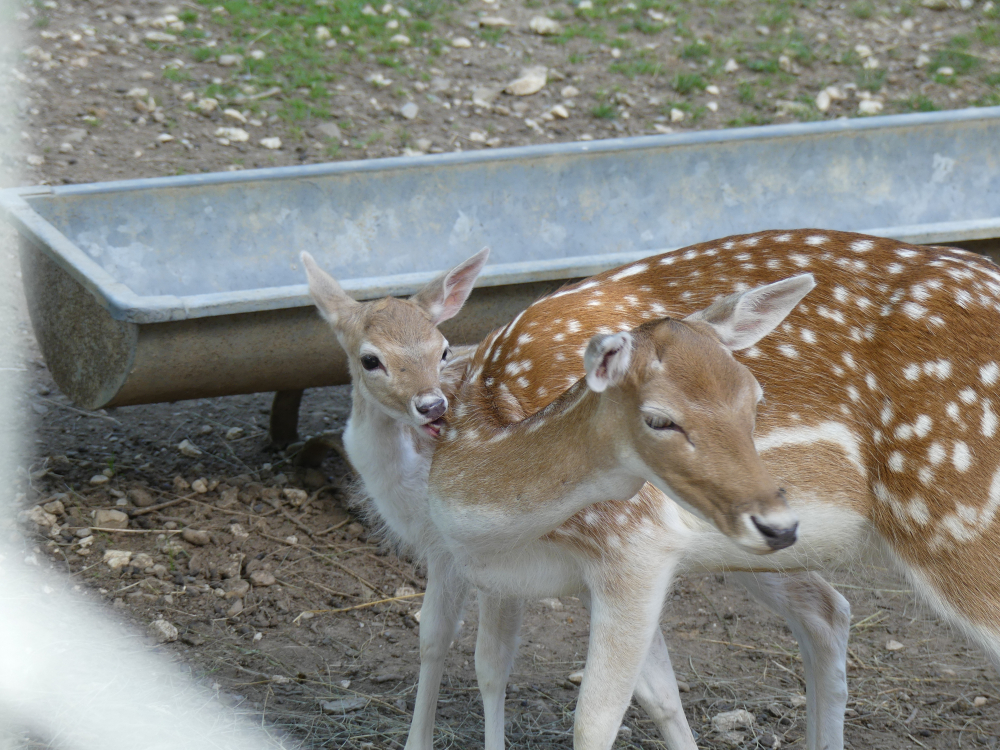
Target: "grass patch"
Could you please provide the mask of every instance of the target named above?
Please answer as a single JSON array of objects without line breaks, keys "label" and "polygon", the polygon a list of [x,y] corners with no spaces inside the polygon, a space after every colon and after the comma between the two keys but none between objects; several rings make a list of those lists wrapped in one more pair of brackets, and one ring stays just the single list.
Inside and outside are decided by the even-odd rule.
[{"label": "grass patch", "polygon": [[1000,86],[1000,72],[996,73],[985,75],[985,82],[989,85],[996,86]]},{"label": "grass patch", "polygon": [[507,31],[504,27],[493,27],[495,28],[484,27],[479,30],[478,34],[481,39],[489,44],[494,45],[498,43],[503,38]]},{"label": "grass patch", "polygon": [[985,107],[1000,106],[1000,93],[995,92],[991,92],[977,100],[976,99],[975,105],[981,107]]},{"label": "grass patch", "polygon": [[856,82],[859,88],[873,93],[878,92],[883,86],[887,76],[887,70],[882,68],[875,68],[873,69],[863,69],[857,74]]},{"label": "grass patch", "polygon": [[866,1],[859,2],[856,2],[851,5],[850,11],[852,15],[861,20],[867,20],[872,18],[875,13],[875,8],[873,3]]},{"label": "grass patch", "polygon": [[754,85],[748,81],[741,81],[737,86],[737,96],[739,101],[743,104],[756,106],[756,91]]},{"label": "grass patch", "polygon": [[930,98],[922,94],[916,94],[900,102],[899,105],[902,110],[906,112],[932,112],[940,109]]},{"label": "grass patch", "polygon": [[977,26],[975,33],[977,41],[987,46],[1000,46],[1000,24],[985,23]]},{"label": "grass patch", "polygon": [[746,63],[747,68],[754,72],[770,74],[777,73],[780,69],[778,61],[774,59],[756,59],[752,60],[748,60]]},{"label": "grass patch", "polygon": [[711,49],[708,44],[702,41],[696,41],[685,46],[681,53],[681,58],[689,60],[700,60],[710,55]]},{"label": "grass patch", "polygon": [[606,40],[607,36],[604,28],[600,25],[580,24],[575,24],[564,28],[563,32],[559,35],[550,38],[552,42],[559,44],[564,44],[573,39],[578,38],[585,38],[595,43],[602,43]]},{"label": "grass patch", "polygon": [[663,65],[657,61],[648,59],[644,54],[634,59],[627,61],[620,61],[613,63],[609,66],[609,71],[613,73],[624,75],[629,78],[634,78],[641,75],[648,76],[652,76],[661,75],[664,71]]},{"label": "grass patch", "polygon": [[618,115],[618,110],[614,105],[606,102],[603,102],[598,104],[591,109],[591,115],[599,119],[610,120],[616,119]]},{"label": "grass patch", "polygon": [[744,113],[728,121],[727,124],[730,127],[741,127],[767,125],[771,123],[771,118],[752,111],[751,113]]},{"label": "grass patch", "polygon": [[192,76],[189,71],[177,68],[166,68],[163,72],[163,77],[167,80],[175,82],[184,82],[192,80]]},{"label": "grass patch", "polygon": [[700,74],[694,73],[680,73],[673,78],[672,86],[676,92],[682,95],[687,95],[697,90],[704,90],[707,86],[707,84]]}]

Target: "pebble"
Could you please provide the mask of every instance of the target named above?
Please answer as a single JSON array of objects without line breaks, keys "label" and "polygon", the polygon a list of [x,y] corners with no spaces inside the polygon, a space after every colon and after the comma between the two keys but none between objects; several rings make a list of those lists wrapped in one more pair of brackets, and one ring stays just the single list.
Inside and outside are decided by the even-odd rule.
[{"label": "pebble", "polygon": [[883,103],[876,99],[868,99],[859,102],[858,111],[858,115],[872,115],[877,114],[883,110]]},{"label": "pebble", "polygon": [[[421,138],[416,140],[415,144],[417,148],[426,153],[426,152],[430,150],[433,144],[432,140],[425,138]],[[325,476],[321,479],[323,479],[323,484],[325,484]]]},{"label": "pebble", "polygon": [[218,65],[225,67],[232,67],[241,65],[243,62],[243,56],[238,54],[224,54],[219,57],[217,61]]},{"label": "pebble", "polygon": [[281,491],[283,495],[294,507],[298,507],[302,505],[308,500],[309,494],[303,490],[295,488],[286,488]]},{"label": "pebble", "polygon": [[815,102],[817,109],[821,112],[827,112],[831,105],[831,98],[829,94],[825,89],[816,96]]},{"label": "pebble", "polygon": [[162,133],[157,136],[157,141],[160,143],[167,143],[175,140],[174,136],[167,133]]},{"label": "pebble", "polygon": [[80,143],[85,140],[88,134],[87,130],[83,128],[71,128],[64,136],[64,140],[72,144]]},{"label": "pebble", "polygon": [[737,710],[720,713],[712,717],[711,722],[713,730],[720,733],[732,732],[738,729],[746,729],[751,727],[754,723],[754,716],[748,711],[744,709],[737,709]]},{"label": "pebble", "polygon": [[348,537],[353,540],[360,536],[364,531],[364,527],[359,522],[353,522],[346,527],[345,531]]},{"label": "pebble", "polygon": [[195,480],[191,483],[191,487],[195,492],[199,494],[203,494],[208,493],[209,489],[207,481],[203,477]]},{"label": "pebble", "polygon": [[153,566],[153,559],[148,553],[137,553],[132,556],[131,563],[132,566],[141,570],[144,570]]},{"label": "pebble", "polygon": [[238,122],[242,124],[247,124],[247,118],[239,111],[232,108],[228,108],[223,111],[223,115]]},{"label": "pebble", "polygon": [[555,611],[559,611],[564,609],[564,605],[559,599],[554,597],[544,598],[540,599],[540,603],[549,608]]},{"label": "pebble", "polygon": [[390,682],[398,682],[403,680],[403,675],[396,673],[384,673],[375,676],[373,679],[373,683],[380,684]]},{"label": "pebble", "polygon": [[685,693],[690,692],[690,685],[686,682],[678,680],[676,682],[679,692]]},{"label": "pebble", "polygon": [[159,43],[177,43],[177,37],[169,33],[158,31],[152,31],[150,32],[146,32],[144,36],[146,40]]},{"label": "pebble", "polygon": [[26,517],[36,523],[39,527],[48,528],[53,526],[57,521],[57,517],[51,513],[45,511],[39,506],[34,506],[25,513]]},{"label": "pebble", "polygon": [[268,587],[276,584],[276,577],[270,572],[265,570],[254,570],[249,576],[251,584],[256,587]]},{"label": "pebble", "polygon": [[569,117],[569,113],[565,106],[561,104],[557,104],[549,111],[554,115],[559,118],[563,119],[567,119]]},{"label": "pebble", "polygon": [[129,564],[133,553],[127,550],[105,550],[103,557],[103,562],[107,564],[110,569],[117,570]]},{"label": "pebble", "polygon": [[547,68],[544,66],[533,66],[522,70],[518,78],[507,85],[505,91],[510,94],[520,96],[532,95],[540,91],[545,85],[547,81]]},{"label": "pebble", "polygon": [[216,99],[209,97],[199,99],[195,107],[204,114],[208,114],[218,108],[218,102]]},{"label": "pebble", "polygon": [[411,40],[407,35],[403,34],[396,34],[389,39],[391,43],[399,44],[405,46],[410,44]]},{"label": "pebble", "polygon": [[954,69],[945,65],[944,67],[939,67],[936,72],[937,75],[946,76],[946,77],[954,75]]},{"label": "pebble", "polygon": [[328,27],[322,25],[317,27],[314,32],[314,38],[318,41],[324,41],[330,39],[332,36],[332,34]]},{"label": "pebble", "polygon": [[513,23],[504,17],[500,16],[485,16],[479,19],[479,25],[483,27],[494,28],[513,26]]},{"label": "pebble", "polygon": [[65,508],[61,500],[55,499],[46,503],[41,506],[45,512],[58,516],[65,515]]},{"label": "pebble", "polygon": [[728,73],[733,73],[739,70],[740,66],[735,59],[730,58],[725,64],[723,70]]},{"label": "pebble", "polygon": [[973,701],[973,707],[981,707],[987,704],[988,700],[985,696],[976,696]]},{"label": "pebble", "polygon": [[241,598],[249,592],[250,588],[250,582],[240,578],[233,578],[226,581],[223,586],[224,594],[224,598],[231,599]]},{"label": "pebble", "polygon": [[416,118],[419,112],[419,106],[414,102],[408,102],[400,108],[400,113],[405,119],[412,120]]},{"label": "pebble", "polygon": [[353,697],[331,701],[325,701],[321,702],[321,709],[324,714],[332,714],[336,715],[345,714],[365,708],[369,701],[363,697]]},{"label": "pebble", "polygon": [[26,162],[31,166],[41,166],[45,164],[45,160],[44,156],[34,154],[30,154],[26,156]]},{"label": "pebble", "polygon": [[671,122],[679,122],[685,120],[685,112],[677,108],[672,108],[670,112],[670,118]]},{"label": "pebble", "polygon": [[802,695],[794,695],[789,701],[790,706],[794,708],[801,708],[807,706],[807,700],[806,696]]},{"label": "pebble", "polygon": [[575,86],[569,85],[563,88],[560,93],[564,99],[571,99],[579,96],[580,92]]},{"label": "pebble", "polygon": [[486,134],[480,131],[471,131],[468,137],[470,141],[475,142],[479,142],[481,143],[486,141]]},{"label": "pebble", "polygon": [[718,102],[713,100],[709,100],[711,101],[706,102],[706,106],[710,111],[714,112],[718,112]]},{"label": "pebble", "polygon": [[270,150],[277,150],[282,148],[282,142],[280,138],[275,136],[276,137],[266,137],[260,140],[259,143],[263,148]]},{"label": "pebble", "polygon": [[[177,446],[179,452],[188,457],[198,457],[202,455],[202,451],[188,439],[183,439]],[[228,128],[220,128],[216,131],[216,135],[218,135],[220,130],[235,130]]]},{"label": "pebble", "polygon": [[465,37],[457,37],[452,40],[452,46],[456,48],[470,48],[472,45],[471,41]]},{"label": "pebble", "polygon": [[[228,440],[235,440],[241,438],[245,432],[243,428],[239,427],[232,427],[227,430],[224,437]],[[339,134],[339,128],[338,130],[338,136]],[[320,126],[321,129],[323,126]]]},{"label": "pebble", "polygon": [[542,15],[532,17],[529,23],[529,29],[537,34],[542,36],[555,35],[561,33],[562,29],[561,25],[555,20]]},{"label": "pebble", "polygon": [[490,108],[502,90],[496,87],[480,86],[473,89],[471,93],[472,102],[476,106],[486,108]]},{"label": "pebble", "polygon": [[101,509],[95,511],[93,515],[94,526],[101,528],[124,529],[128,527],[129,517],[123,511],[108,509]]},{"label": "pebble", "polygon": [[621,725],[617,733],[618,737],[626,740],[630,739],[632,735],[632,731],[631,728],[625,725]]},{"label": "pebble", "polygon": [[160,643],[166,643],[176,641],[179,635],[178,628],[168,621],[163,619],[152,621],[148,627],[148,632]]},{"label": "pebble", "polygon": [[[214,134],[216,138],[223,139],[232,142],[240,143],[249,141],[249,133],[245,130],[241,128],[229,127],[218,127]],[[198,451],[197,455],[201,455],[201,451],[196,448]],[[185,442],[191,445],[189,441],[185,440]]]},{"label": "pebble", "polygon": [[[249,534],[243,526],[239,523],[230,525],[229,531],[237,541],[242,541],[249,538]],[[235,492],[236,488],[230,488]]]},{"label": "pebble", "polygon": [[182,539],[187,542],[196,546],[205,546],[211,543],[211,538],[209,532],[202,530],[196,530],[188,527],[183,529],[181,535]]},{"label": "pebble", "polygon": [[578,686],[582,684],[584,673],[582,670],[571,673],[567,678],[568,682]]},{"label": "pebble", "polygon": [[894,639],[891,639],[886,642],[885,648],[889,651],[899,651],[905,648],[904,644]]},{"label": "pebble", "polygon": [[243,612],[244,606],[242,599],[236,599],[230,608],[226,611],[226,615],[229,619],[237,616]]}]

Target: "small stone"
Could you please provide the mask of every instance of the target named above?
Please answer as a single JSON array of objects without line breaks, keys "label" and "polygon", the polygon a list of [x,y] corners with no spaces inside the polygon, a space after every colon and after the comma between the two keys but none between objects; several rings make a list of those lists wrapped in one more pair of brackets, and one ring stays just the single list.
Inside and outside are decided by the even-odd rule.
[{"label": "small stone", "polygon": [[223,115],[242,124],[247,124],[247,118],[239,111],[232,108],[228,108],[223,111]]},{"label": "small stone", "polygon": [[419,106],[414,102],[408,102],[400,108],[400,113],[405,119],[412,120],[416,118],[419,112]]},{"label": "small stone", "polygon": [[677,108],[672,108],[670,112],[670,118],[671,122],[679,122],[685,120],[685,112]]},{"label": "small stone", "polygon": [[569,113],[566,107],[561,104],[556,104],[550,111],[553,115],[561,119],[566,119],[569,117]]},{"label": "small stone", "polygon": [[45,160],[44,156],[34,154],[30,154],[26,156],[26,162],[31,166],[41,166],[45,164]]},{"label": "small stone", "polygon": [[494,87],[484,86],[480,86],[472,89],[472,101],[475,106],[486,108],[490,108],[500,93],[501,89]]},{"label": "small stone", "polygon": [[725,64],[723,70],[728,73],[733,73],[739,70],[740,66],[735,59],[730,58]]},{"label": "small stone", "polygon": [[45,528],[49,528],[56,524],[58,519],[55,515],[44,510],[39,506],[34,506],[25,513],[26,517],[34,522],[40,527]]},{"label": "small stone", "polygon": [[58,150],[61,153],[70,153],[74,150],[72,144],[64,142],[59,145]]},{"label": "small stone", "polygon": [[389,39],[391,43],[399,44],[405,46],[410,44],[411,40],[407,35],[403,34],[396,34]]},{"label": "small stone", "polygon": [[151,31],[144,34],[146,40],[158,43],[177,43],[177,37],[171,34],[159,31]]},{"label": "small stone", "polygon": [[545,85],[547,81],[547,68],[544,66],[533,66],[522,70],[519,77],[507,85],[505,91],[510,94],[520,96],[532,95],[540,91]]},{"label": "small stone", "polygon": [[175,140],[174,136],[170,134],[166,133],[162,133],[157,136],[157,141],[160,143],[167,143]]},{"label": "small stone", "polygon": [[160,619],[151,622],[148,628],[148,632],[160,643],[166,643],[176,641],[179,635],[178,628],[168,621]]},{"label": "small stone", "polygon": [[244,434],[244,429],[240,427],[232,427],[227,430],[224,437],[228,440],[235,440],[241,438]]},{"label": "small stone", "polygon": [[122,511],[109,509],[100,509],[93,513],[94,526],[99,528],[110,529],[124,529],[128,527],[129,519],[128,515]]},{"label": "small stone", "polygon": [[873,51],[868,45],[862,44],[858,44],[854,46],[854,51],[863,59],[873,56]]},{"label": "small stone", "polygon": [[927,66],[931,62],[931,58],[926,54],[922,53],[917,56],[914,65],[915,68],[922,68]]},{"label": "small stone", "polygon": [[[238,143],[249,141],[249,133],[245,130],[241,128],[229,127],[218,127],[214,133],[216,138],[225,139],[229,141]],[[200,455],[202,451],[195,449],[199,451],[196,455]]]},{"label": "small stone", "polygon": [[208,114],[218,108],[218,102],[216,99],[209,97],[199,99],[195,107],[204,114]]},{"label": "small stone", "polygon": [[61,516],[65,514],[65,508],[61,500],[56,499],[42,505],[43,510],[47,513],[57,516]]},{"label": "small stone", "polygon": [[705,92],[711,95],[716,96],[721,95],[721,91],[719,87],[715,84],[711,84],[706,87]]},{"label": "small stone", "polygon": [[706,102],[706,106],[710,111],[714,112],[718,112],[718,104],[715,100],[711,100]]},{"label": "small stone", "polygon": [[486,134],[480,131],[471,131],[468,137],[470,141],[482,143],[486,141]]},{"label": "small stone", "polygon": [[252,50],[249,54],[252,59],[257,61],[262,60],[266,58],[266,52],[263,50]]},{"label": "small stone", "polygon": [[195,492],[199,494],[203,494],[208,493],[209,489],[207,481],[205,478],[200,478],[191,483],[191,487]]},{"label": "small stone", "polygon": [[560,599],[553,597],[540,599],[540,603],[549,608],[555,611],[560,611],[564,609],[564,606]]},{"label": "small stone", "polygon": [[340,29],[340,34],[343,36],[350,36],[352,32],[349,26],[343,24]]},{"label": "small stone", "polygon": [[508,27],[513,26],[513,23],[504,17],[500,16],[486,16],[479,19],[479,25],[483,27],[491,28]]},{"label": "small stone", "polygon": [[[333,122],[326,122],[316,126],[315,130],[325,137],[339,142],[342,138],[342,133],[338,125]],[[242,436],[243,432],[242,428],[236,427],[227,432],[227,439],[236,439],[229,437],[229,433],[235,430],[239,430],[239,434],[236,437]]]},{"label": "small stone", "polygon": [[827,112],[831,105],[831,98],[829,94],[825,89],[816,96],[815,102],[817,109],[821,112]]},{"label": "small stone", "polygon": [[241,65],[243,62],[243,56],[238,54],[225,54],[220,56],[217,61],[218,65],[225,67],[233,67]]},{"label": "small stone", "polygon": [[794,708],[801,708],[807,706],[807,700],[806,696],[802,695],[794,695],[789,701],[790,706]]},{"label": "small stone", "polygon": [[904,644],[900,643],[901,642],[891,639],[886,642],[885,648],[889,651],[899,651],[905,648]]},{"label": "small stone", "polygon": [[582,684],[584,673],[582,670],[571,673],[567,678],[567,681],[573,684],[578,686]]},{"label": "small stone", "polygon": [[564,99],[572,99],[580,95],[580,91],[575,86],[569,85],[563,88],[560,93]]},{"label": "small stone", "polygon": [[868,99],[859,102],[858,110],[858,114],[863,115],[875,115],[882,111],[883,107],[883,103],[876,99]]},{"label": "small stone", "polygon": [[456,48],[470,48],[472,45],[471,41],[465,37],[456,37],[451,42],[452,46]]},{"label": "small stone", "polygon": [[324,714],[341,715],[363,709],[367,706],[368,700],[363,697],[353,697],[331,701],[325,701],[321,702],[321,709]]},{"label": "small stone", "polygon": [[976,696],[973,701],[973,707],[981,707],[987,704],[988,698],[981,696]]},{"label": "small stone", "polygon": [[[249,534],[241,524],[230,524],[229,531],[237,541],[242,541],[249,538]],[[237,488],[232,488],[230,489],[234,490]]]},{"label": "small stone", "polygon": [[632,734],[631,728],[623,724],[618,730],[617,735],[620,738],[627,740],[631,738]]},{"label": "small stone", "polygon": [[87,130],[83,128],[72,128],[64,136],[64,140],[72,144],[80,143],[85,140],[88,134]]},{"label": "small stone", "polygon": [[103,557],[103,562],[107,564],[110,569],[117,570],[129,564],[133,553],[127,550],[105,550]]},{"label": "small stone", "polygon": [[187,527],[182,530],[181,535],[182,539],[187,542],[196,546],[205,546],[211,543],[211,538],[209,532],[202,530],[197,530]]},{"label": "small stone", "polygon": [[383,673],[374,677],[372,681],[377,684],[380,684],[388,682],[397,682],[404,679],[402,675],[397,673]]},{"label": "small stone", "polygon": [[542,36],[555,35],[561,33],[562,29],[561,25],[555,20],[541,15],[532,17],[529,23],[529,29],[537,34]]},{"label": "small stone", "polygon": [[279,150],[282,146],[282,142],[280,138],[275,136],[276,137],[267,137],[260,140],[259,143],[263,148],[270,150]]},{"label": "small stone", "polygon": [[346,527],[345,531],[349,539],[355,539],[361,535],[364,531],[364,527],[359,522],[353,522]]},{"label": "small stone", "polygon": [[242,613],[244,608],[243,599],[236,599],[226,612],[226,616],[229,618],[235,617]]},{"label": "small stone", "polygon": [[738,729],[747,729],[753,726],[755,720],[753,714],[744,709],[737,709],[737,710],[725,712],[716,715],[711,719],[712,729],[716,732],[721,733],[732,732]]},{"label": "small stone", "polygon": [[141,553],[133,554],[130,562],[132,566],[140,570],[144,570],[153,566],[153,558],[147,553]]},{"label": "small stone", "polygon": [[250,591],[250,582],[240,578],[232,578],[224,582],[223,588],[225,598],[229,599],[242,598]]},{"label": "small stone", "polygon": [[308,500],[309,494],[303,490],[295,488],[286,488],[281,491],[283,495],[294,507],[298,507],[302,505]]},{"label": "small stone", "polygon": [[[425,153],[429,151],[434,143],[430,139],[424,138],[420,138],[415,141],[416,147]],[[327,483],[324,476],[323,478],[323,484]]]},{"label": "small stone", "polygon": [[249,574],[250,583],[255,587],[268,587],[273,585],[277,582],[275,576],[269,571],[257,569]]},{"label": "small stone", "polygon": [[944,66],[937,69],[936,74],[942,76],[949,77],[954,75],[954,69],[948,66]]},{"label": "small stone", "polygon": [[331,32],[328,27],[324,26],[318,26],[314,32],[314,38],[318,41],[325,41],[331,38],[332,36]]},{"label": "small stone", "polygon": [[[177,449],[185,456],[194,458],[202,455],[202,451],[189,440],[184,438],[177,446]],[[221,128],[216,131],[217,136],[218,134],[218,130],[231,130],[227,128]]]},{"label": "small stone", "polygon": [[686,682],[678,680],[676,682],[679,692],[685,693],[690,692],[690,685]]}]

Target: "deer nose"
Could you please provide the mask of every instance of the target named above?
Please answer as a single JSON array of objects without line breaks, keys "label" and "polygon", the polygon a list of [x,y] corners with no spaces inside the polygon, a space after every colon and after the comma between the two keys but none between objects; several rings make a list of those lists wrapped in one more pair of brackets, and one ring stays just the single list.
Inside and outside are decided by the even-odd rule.
[{"label": "deer nose", "polygon": [[751,516],[751,520],[756,528],[764,538],[767,545],[773,551],[781,550],[794,544],[797,538],[798,521],[794,522],[791,526],[785,527],[778,527],[766,524],[755,516]]},{"label": "deer nose", "polygon": [[444,414],[447,409],[447,402],[443,397],[437,396],[433,396],[420,399],[416,403],[416,410],[430,421],[436,420]]}]

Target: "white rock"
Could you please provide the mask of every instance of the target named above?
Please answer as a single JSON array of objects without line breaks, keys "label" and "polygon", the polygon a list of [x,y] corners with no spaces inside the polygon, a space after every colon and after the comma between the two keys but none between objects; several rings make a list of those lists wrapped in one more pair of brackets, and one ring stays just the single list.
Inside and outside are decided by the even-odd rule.
[{"label": "white rock", "polygon": [[705,92],[711,95],[716,96],[721,95],[721,91],[717,85],[711,84],[706,87]]},{"label": "white rock", "polygon": [[320,705],[323,713],[333,715],[341,715],[362,709],[367,705],[369,699],[362,697],[352,697],[329,701],[323,701]]},{"label": "white rock", "polygon": [[656,123],[653,127],[658,133],[665,134],[669,134],[674,132],[673,128],[660,123]]},{"label": "white rock", "polygon": [[556,20],[540,15],[532,17],[529,23],[530,30],[542,36],[561,34],[562,28]]},{"label": "white rock", "polygon": [[144,36],[146,40],[158,43],[177,43],[177,37],[169,33],[158,31],[152,31],[150,32],[146,32]]},{"label": "white rock", "polygon": [[679,122],[685,120],[685,112],[677,108],[672,108],[670,112],[670,118],[671,122]]},{"label": "white rock", "polygon": [[224,54],[219,57],[217,61],[218,65],[225,67],[233,67],[241,65],[243,63],[243,59],[242,55],[236,54]]},{"label": "white rock", "polygon": [[217,100],[209,97],[199,99],[195,107],[204,114],[208,114],[217,109],[219,104]]},{"label": "white rock", "polygon": [[715,100],[711,100],[706,103],[706,107],[713,112],[718,112],[718,102],[714,101]]},{"label": "white rock", "polygon": [[110,480],[110,478],[103,474],[99,474],[91,477],[89,484],[96,486],[107,484]]},{"label": "white rock", "polygon": [[167,133],[162,133],[157,136],[157,141],[161,143],[167,143],[176,140],[174,136]]},{"label": "white rock", "polygon": [[825,88],[824,90],[832,100],[841,101],[847,99],[847,94],[839,87],[831,85]]},{"label": "white rock", "polygon": [[263,60],[266,56],[266,52],[263,50],[252,50],[249,54],[252,59],[257,60]]},{"label": "white rock", "polygon": [[465,37],[456,37],[451,42],[452,46],[456,48],[470,48],[472,45],[471,41]]},{"label": "white rock", "polygon": [[208,484],[205,478],[200,478],[195,480],[191,484],[191,489],[200,494],[204,494],[208,492]]},{"label": "white rock", "polygon": [[545,85],[547,81],[547,68],[544,66],[534,66],[522,70],[519,77],[507,85],[505,89],[508,93],[519,96],[531,95],[540,91]]},{"label": "white rock", "polygon": [[472,90],[471,94],[471,98],[474,105],[479,107],[488,108],[492,107],[495,100],[500,93],[501,89],[493,87],[479,86]]},{"label": "white rock", "polygon": [[223,111],[223,115],[242,124],[247,124],[247,118],[239,111],[232,108],[228,108]]},{"label": "white rock", "polygon": [[954,69],[948,66],[944,66],[937,69],[936,74],[943,76],[954,76]]},{"label": "white rock", "polygon": [[486,141],[486,134],[479,131],[471,131],[468,137],[470,141],[474,142],[478,142],[482,143]]},{"label": "white rock", "polygon": [[148,627],[148,632],[160,643],[175,642],[179,635],[178,629],[171,623],[162,619],[152,621]]},{"label": "white rock", "polygon": [[565,106],[561,104],[554,105],[550,111],[550,112],[555,116],[561,119],[566,119],[569,117],[569,113]]},{"label": "white rock", "polygon": [[981,707],[987,704],[988,700],[985,696],[976,696],[973,701],[973,707]]},{"label": "white rock", "polygon": [[574,685],[578,685],[582,684],[584,673],[582,670],[574,672],[567,676],[567,680]]},{"label": "white rock", "polygon": [[266,137],[260,140],[259,143],[263,148],[271,150],[277,150],[282,148],[282,142],[280,137],[273,136],[275,137]]},{"label": "white rock", "polygon": [[416,118],[419,112],[419,106],[414,102],[408,102],[400,108],[400,113],[405,119],[412,120]]},{"label": "white rock", "polygon": [[59,145],[58,151],[61,153],[70,153],[74,151],[72,144],[64,142]]},{"label": "white rock", "polygon": [[343,24],[339,31],[342,36],[351,36],[352,32],[349,26]]},{"label": "white rock", "polygon": [[362,14],[368,16],[374,16],[378,15],[377,11],[369,4],[366,4],[362,9]]},{"label": "white rock", "polygon": [[307,501],[309,494],[304,490],[296,488],[285,488],[282,492],[284,498],[290,502],[294,507],[298,507]]},{"label": "white rock", "polygon": [[615,59],[619,59],[620,58],[622,53],[620,48],[612,48],[610,52],[611,56]]},{"label": "white rock", "polygon": [[314,38],[318,41],[324,41],[331,38],[332,35],[328,27],[320,25],[316,28],[314,32]]},{"label": "white rock", "polygon": [[377,87],[383,88],[391,85],[392,81],[393,80],[385,78],[381,72],[377,72],[370,74],[366,77],[366,81]]},{"label": "white rock", "polygon": [[30,154],[26,156],[26,162],[31,166],[41,166],[45,164],[45,160],[44,156],[34,154]]},{"label": "white rock", "polygon": [[93,515],[94,527],[117,529],[123,529],[127,528],[129,520],[127,514],[121,511],[110,509],[102,509],[94,511]]},{"label": "white rock", "polygon": [[133,87],[125,95],[126,98],[144,99],[148,98],[149,93],[148,89],[143,87]]},{"label": "white rock", "polygon": [[235,440],[241,438],[244,434],[244,429],[240,427],[232,427],[227,430],[224,437],[228,440]]},{"label": "white rock", "polygon": [[34,521],[39,527],[48,528],[53,526],[57,521],[57,517],[51,513],[45,511],[39,506],[34,506],[24,514],[30,520]]},{"label": "white rock", "polygon": [[[215,136],[220,139],[224,139],[230,142],[248,142],[250,137],[248,132],[242,128],[226,127],[218,127],[215,132]],[[185,455],[200,455],[200,449],[194,448],[199,452],[196,454],[185,453]],[[185,451],[179,444],[178,448],[183,452]],[[183,441],[181,445],[186,442],[193,446],[189,441]]]},{"label": "white rock", "polygon": [[713,730],[720,733],[731,732],[738,729],[746,729],[752,727],[755,720],[753,714],[744,709],[737,709],[737,710],[720,713],[711,718],[711,722]]},{"label": "white rock", "polygon": [[854,46],[854,50],[862,59],[870,57],[873,55],[873,51],[868,45],[862,44],[858,44]]},{"label": "white rock", "polygon": [[827,112],[831,105],[831,98],[829,94],[825,89],[816,96],[815,102],[817,109],[821,112]]},{"label": "white rock", "polygon": [[915,26],[915,25],[912,19],[905,19],[901,24],[902,31],[907,32],[912,32]]},{"label": "white rock", "polygon": [[931,62],[931,58],[926,54],[922,53],[917,56],[914,65],[915,68],[919,68],[926,67]]},{"label": "white rock", "polygon": [[539,599],[540,603],[551,609],[555,611],[563,610],[564,606],[562,602],[558,598],[554,597],[547,598]]},{"label": "white rock", "polygon": [[420,138],[415,141],[415,144],[418,149],[426,153],[430,150],[434,143],[430,139],[424,138]]},{"label": "white rock", "polygon": [[487,16],[479,19],[480,26],[490,28],[505,27],[509,27],[513,25],[512,22],[504,17],[498,16]]},{"label": "white rock", "polygon": [[877,114],[883,110],[883,103],[876,99],[867,99],[859,102],[858,110],[858,114],[863,115],[872,115]]},{"label": "white rock", "polygon": [[885,646],[886,650],[891,651],[902,651],[905,647],[903,643],[893,639],[891,639],[886,642]]},{"label": "white rock", "polygon": [[399,23],[397,19],[392,19],[385,24],[385,28],[388,30],[395,30],[399,28]]},{"label": "white rock", "polygon": [[963,10],[970,10],[974,5],[974,0],[959,0],[959,7]]},{"label": "white rock", "polygon": [[[190,457],[197,457],[202,455],[202,451],[188,439],[184,439],[177,445],[177,449],[184,455]],[[218,128],[214,134],[218,137],[222,136],[226,138],[225,133],[219,131],[225,131],[238,130],[233,128]]]},{"label": "white rock", "polygon": [[249,538],[249,534],[242,525],[237,523],[238,524],[230,524],[229,531],[237,541],[242,541]]},{"label": "white rock", "polygon": [[405,46],[410,44],[411,40],[407,35],[403,34],[396,34],[390,38],[390,42],[401,45]]},{"label": "white rock", "polygon": [[259,569],[251,572],[249,575],[250,582],[256,587],[268,587],[276,584],[276,578],[271,572]]},{"label": "white rock", "polygon": [[400,585],[394,592],[394,597],[403,597],[407,596],[412,597],[417,593],[415,589],[411,586],[407,585]]},{"label": "white rock", "polygon": [[103,562],[107,564],[110,569],[117,570],[129,564],[133,553],[127,550],[105,550],[103,557]]},{"label": "white rock", "polygon": [[580,95],[580,91],[576,87],[571,85],[567,85],[560,92],[561,96],[565,99],[572,99]]},{"label": "white rock", "polygon": [[728,73],[733,73],[739,70],[740,66],[735,59],[730,58],[726,63],[724,67],[724,71]]},{"label": "white rock", "polygon": [[592,0],[579,0],[581,1],[577,4],[577,8],[583,10],[589,10],[593,8],[593,4]]}]

